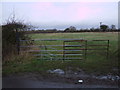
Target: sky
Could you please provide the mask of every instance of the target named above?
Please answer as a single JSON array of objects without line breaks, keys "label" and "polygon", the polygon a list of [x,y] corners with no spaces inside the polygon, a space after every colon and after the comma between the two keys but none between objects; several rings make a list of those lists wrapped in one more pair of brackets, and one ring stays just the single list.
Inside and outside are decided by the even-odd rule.
[{"label": "sky", "polygon": [[17,20],[24,20],[25,23],[28,23],[33,25],[34,26],[39,27],[39,29],[58,29],[63,30],[71,26],[75,26],[77,29],[86,28],[99,28],[100,22],[104,22],[102,23],[111,26],[112,24],[116,25],[117,28],[118,26],[118,2],[114,0],[109,2],[110,1],[105,2],[98,0],[98,2],[95,2],[94,0],[90,2],[84,1],[77,2],[79,1],[73,2],[74,1],[68,2],[54,2],[56,1],[51,2],[45,1],[47,2],[40,2],[36,1],[28,2],[21,1],[17,2],[10,2],[6,1],[2,2],[2,20],[0,23],[0,24],[4,24],[9,17],[14,13]]}]

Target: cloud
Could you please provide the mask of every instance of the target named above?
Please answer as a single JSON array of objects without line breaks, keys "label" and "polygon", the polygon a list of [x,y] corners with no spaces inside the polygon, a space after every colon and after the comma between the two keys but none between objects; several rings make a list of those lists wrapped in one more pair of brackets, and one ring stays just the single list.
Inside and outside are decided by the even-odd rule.
[{"label": "cloud", "polygon": [[118,2],[120,0],[0,0],[3,2]]},{"label": "cloud", "polygon": [[22,2],[24,3],[5,3],[4,6],[5,6],[4,11],[5,16],[3,17],[6,17],[11,14],[8,13],[11,13],[13,9],[13,4],[15,4],[15,8],[17,15],[16,15],[18,18],[22,16],[24,16],[25,19],[29,20],[29,22],[41,24],[57,25],[62,24],[66,25],[67,24],[74,24],[75,26],[75,23],[86,23],[86,24],[95,22],[95,23],[100,21],[104,22],[109,21],[110,23],[110,19],[114,23],[117,17],[117,3],[104,3],[88,2],[90,3],[82,2],[26,2],[28,3]]},{"label": "cloud", "polygon": [[43,20],[44,21],[50,21],[48,22],[52,21],[67,22],[74,22],[74,21],[76,22],[85,20],[92,17],[96,14],[101,12],[101,9],[99,8],[94,8],[90,6],[86,6],[89,4],[84,3],[80,4],[82,3],[62,3],[58,5],[57,3],[37,3],[33,4],[34,6],[33,5],[34,11],[35,13],[32,14],[35,19],[39,18]]}]

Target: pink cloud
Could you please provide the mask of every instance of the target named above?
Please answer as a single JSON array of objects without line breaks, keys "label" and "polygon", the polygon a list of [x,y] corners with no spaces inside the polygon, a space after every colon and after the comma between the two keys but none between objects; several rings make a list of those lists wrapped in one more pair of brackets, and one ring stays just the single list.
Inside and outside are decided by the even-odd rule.
[{"label": "pink cloud", "polygon": [[86,20],[92,16],[93,18],[94,14],[99,13],[100,10],[98,8],[94,8],[85,3],[70,3],[72,4],[68,3],[70,4],[65,3],[63,7],[61,3],[61,5],[56,5],[55,3],[49,2],[50,3],[46,2],[42,2],[38,3],[34,3],[32,7],[33,7],[34,14],[33,12],[31,16],[38,20],[38,19],[41,20],[42,18],[42,21],[59,21],[64,22],[75,21],[79,21]]},{"label": "pink cloud", "polygon": [[51,2],[41,2],[37,3],[34,3],[32,7],[34,12],[35,12],[34,14],[33,12],[33,17],[35,13],[37,14],[35,16],[37,17],[35,18],[40,17],[48,17],[52,16],[55,17],[55,15],[60,15],[62,12],[61,8],[60,8],[56,6]]},{"label": "pink cloud", "polygon": [[77,21],[88,20],[86,19],[95,18],[93,17],[102,12],[102,11],[103,10],[97,7],[95,9],[94,4],[90,3],[92,4],[88,3],[82,3],[84,2],[80,3],[75,3],[72,5],[70,5],[72,6],[68,8],[74,8],[73,14],[74,12],[73,19],[75,19]]},{"label": "pink cloud", "polygon": [[97,8],[95,9],[96,8],[84,7],[79,7],[76,12],[75,18],[76,17],[81,20],[85,20],[89,18],[93,17],[97,14],[101,12],[101,10]]}]

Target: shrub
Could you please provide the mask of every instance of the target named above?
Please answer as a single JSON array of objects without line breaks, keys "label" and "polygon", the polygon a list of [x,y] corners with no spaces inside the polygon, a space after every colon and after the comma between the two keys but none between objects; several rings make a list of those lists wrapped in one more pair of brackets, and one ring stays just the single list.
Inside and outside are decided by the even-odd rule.
[{"label": "shrub", "polygon": [[[30,26],[25,24],[22,22],[14,20],[14,17],[12,20],[8,20],[6,24],[2,25],[2,51],[3,61],[5,58],[6,57],[12,54],[16,54],[17,52],[17,46],[16,48],[17,44],[17,41],[18,43],[17,36],[19,39],[23,39],[26,40],[27,38],[27,40],[31,38],[29,36],[25,34],[26,30],[29,30],[27,29],[31,27]],[[31,43],[27,42],[25,43],[29,44]]]}]

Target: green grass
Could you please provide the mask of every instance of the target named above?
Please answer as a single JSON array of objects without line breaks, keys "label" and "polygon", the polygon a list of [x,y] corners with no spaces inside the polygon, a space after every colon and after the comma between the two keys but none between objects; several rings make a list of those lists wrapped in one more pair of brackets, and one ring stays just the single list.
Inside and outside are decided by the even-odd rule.
[{"label": "green grass", "polygon": [[[114,51],[115,53],[118,48],[118,33],[113,32],[115,33],[107,32],[105,33],[101,32],[97,33],[87,32],[85,33],[49,33],[45,34],[47,33],[43,34],[31,34],[30,36],[34,39],[82,39],[80,38],[87,40],[88,40],[88,44],[107,44],[106,42],[102,42],[94,41],[94,42],[90,40],[110,40],[110,43],[109,54],[114,56]],[[63,45],[63,41],[36,41],[35,43],[38,45]],[[48,50],[51,50],[51,48],[55,48],[59,50],[61,50],[64,48],[62,47],[47,47]],[[65,43],[68,45],[78,45],[83,43],[79,43],[73,42],[75,43],[70,44],[72,43]],[[105,54],[102,50],[101,53],[97,53],[102,55],[100,56],[102,57],[104,56],[105,58]],[[87,47],[90,48],[97,48],[95,49],[100,48],[98,49],[103,48],[107,48],[105,47]],[[43,49],[42,50],[46,49],[43,47],[42,47],[36,48],[39,50]],[[52,54],[58,53],[61,54],[64,52],[52,52]],[[96,54],[96,52],[95,51],[91,51],[91,53]],[[99,57],[95,56],[97,60],[97,58]],[[73,48],[76,49],[78,48]]]},{"label": "green grass", "polygon": [[[21,59],[19,60],[23,61],[22,63],[18,63],[18,58],[12,62],[4,63],[3,72],[3,74],[7,74],[23,72],[36,72],[43,73],[50,69],[55,69],[60,68],[64,70],[68,70],[69,67],[73,67],[71,68],[76,71],[78,67],[82,69],[88,73],[98,73],[102,74],[111,73],[115,73],[117,72],[113,72],[112,69],[118,67],[118,62],[117,53],[115,53],[118,49],[118,33],[114,32],[113,34],[112,32],[102,33],[103,32],[97,33],[87,32],[85,33],[55,33],[35,34],[31,34],[29,35],[33,38],[31,39],[80,39],[82,38],[88,40],[88,44],[98,44],[98,42],[97,41],[96,43],[89,40],[93,40],[99,39],[106,40],[110,40],[109,57],[109,59],[106,59],[106,53],[103,52],[103,51],[99,53],[94,51],[90,51],[87,53],[87,57],[86,60],[82,60],[64,61],[65,62],[58,60],[54,60],[50,61],[50,60],[47,61],[42,59],[38,60],[35,58],[30,59],[32,60],[27,60]],[[61,45],[64,43],[61,41],[53,41],[49,42],[47,41],[43,42],[37,41],[34,43],[37,45]],[[40,50],[44,50],[44,48],[39,47],[34,49]],[[62,47],[54,47],[60,50],[62,50]],[[103,42],[99,44],[105,44]],[[51,52],[54,54],[57,52],[55,52]],[[50,56],[46,57],[49,59]],[[62,52],[58,52],[59,53],[63,54],[62,53]],[[49,49],[48,46],[47,49]],[[91,48],[93,47],[88,47]],[[68,44],[70,44],[69,42]],[[57,56],[56,58],[58,58]]]},{"label": "green grass", "polygon": [[[99,32],[95,33],[91,32],[87,32],[83,33],[52,33],[38,34],[31,34],[29,35],[33,38],[31,39],[81,39],[82,38],[88,40],[94,40],[98,39],[105,40],[103,39],[107,40],[110,40],[110,50],[113,49],[111,50],[116,50],[118,46],[117,47],[118,43],[118,33],[116,32]],[[62,44],[62,42],[50,42],[46,43],[48,42],[43,42],[50,45],[51,44]],[[41,43],[39,42],[35,42],[39,44]]]}]

